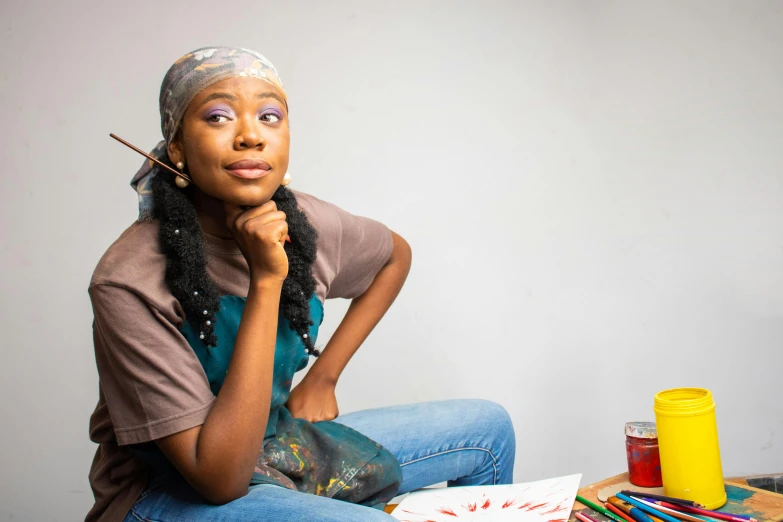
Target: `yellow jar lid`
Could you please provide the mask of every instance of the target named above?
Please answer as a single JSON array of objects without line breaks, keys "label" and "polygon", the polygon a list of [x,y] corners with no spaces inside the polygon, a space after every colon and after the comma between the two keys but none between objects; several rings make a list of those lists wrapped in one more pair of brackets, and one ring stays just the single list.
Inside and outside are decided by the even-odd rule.
[{"label": "yellow jar lid", "polygon": [[695,415],[707,412],[713,410],[715,407],[712,394],[709,390],[698,388],[678,388],[661,391],[654,396],[654,410],[658,414],[677,416],[684,416]]}]

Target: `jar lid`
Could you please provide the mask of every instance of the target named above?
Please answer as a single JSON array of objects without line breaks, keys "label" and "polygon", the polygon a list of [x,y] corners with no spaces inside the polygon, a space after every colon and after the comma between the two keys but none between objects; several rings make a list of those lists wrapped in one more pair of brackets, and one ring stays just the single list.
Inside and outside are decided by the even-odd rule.
[{"label": "jar lid", "polygon": [[656,424],[653,422],[630,422],[625,424],[625,435],[636,438],[649,439],[657,439],[657,433]]},{"label": "jar lid", "polygon": [[714,411],[715,405],[712,394],[709,390],[700,388],[678,388],[661,391],[654,396],[654,409],[656,416],[661,415],[670,417],[675,416],[694,416]]}]

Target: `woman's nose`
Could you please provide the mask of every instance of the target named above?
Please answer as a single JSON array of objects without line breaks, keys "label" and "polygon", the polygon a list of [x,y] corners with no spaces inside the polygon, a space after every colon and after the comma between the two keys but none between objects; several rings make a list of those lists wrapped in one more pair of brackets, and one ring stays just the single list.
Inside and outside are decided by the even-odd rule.
[{"label": "woman's nose", "polygon": [[262,123],[255,118],[242,118],[240,121],[240,126],[234,141],[234,148],[237,150],[256,148],[262,148],[265,144],[265,139],[261,127]]}]

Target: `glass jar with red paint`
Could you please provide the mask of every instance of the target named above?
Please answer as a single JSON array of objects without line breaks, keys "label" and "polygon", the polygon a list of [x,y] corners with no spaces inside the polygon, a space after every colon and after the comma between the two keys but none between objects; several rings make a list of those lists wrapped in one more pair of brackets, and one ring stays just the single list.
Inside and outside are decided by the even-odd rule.
[{"label": "glass jar with red paint", "polygon": [[633,484],[640,487],[662,487],[661,469],[656,426],[654,422],[630,422],[625,425],[626,449],[628,465],[629,481]]}]

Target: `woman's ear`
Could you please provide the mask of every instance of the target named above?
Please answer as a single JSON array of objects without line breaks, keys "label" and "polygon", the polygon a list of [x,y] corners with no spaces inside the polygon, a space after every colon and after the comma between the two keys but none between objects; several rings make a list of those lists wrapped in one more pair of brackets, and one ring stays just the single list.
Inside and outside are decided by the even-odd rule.
[{"label": "woman's ear", "polygon": [[181,129],[177,131],[174,137],[167,145],[167,150],[168,156],[172,164],[176,165],[180,162],[185,162],[184,153],[182,146],[181,133]]}]

